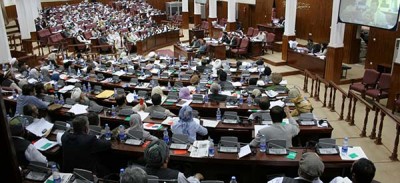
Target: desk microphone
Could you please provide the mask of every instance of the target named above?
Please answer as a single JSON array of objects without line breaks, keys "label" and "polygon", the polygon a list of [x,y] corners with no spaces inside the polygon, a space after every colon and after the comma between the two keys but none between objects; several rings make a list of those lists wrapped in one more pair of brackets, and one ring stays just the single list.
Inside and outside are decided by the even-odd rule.
[{"label": "desk microphone", "polygon": [[277,148],[281,149],[285,149],[286,151],[295,152],[297,152],[292,150],[291,150],[285,147],[274,143],[268,142],[267,143],[267,149],[270,149],[269,145],[271,145],[275,147],[275,149],[279,149]]},{"label": "desk microphone", "polygon": [[142,139],[130,134],[128,130],[128,133],[126,133],[127,136],[133,139],[138,140],[142,140]]},{"label": "desk microphone", "polygon": [[[90,181],[90,180],[86,178],[82,175],[76,172],[74,172],[74,175],[80,177],[78,178],[82,178],[77,180],[84,182],[85,183],[93,183],[93,181]],[[76,181],[76,178],[75,179]]]},{"label": "desk microphone", "polygon": [[177,141],[182,144],[191,144],[189,143],[191,142],[182,140],[175,136],[172,136],[172,141],[176,142]]}]

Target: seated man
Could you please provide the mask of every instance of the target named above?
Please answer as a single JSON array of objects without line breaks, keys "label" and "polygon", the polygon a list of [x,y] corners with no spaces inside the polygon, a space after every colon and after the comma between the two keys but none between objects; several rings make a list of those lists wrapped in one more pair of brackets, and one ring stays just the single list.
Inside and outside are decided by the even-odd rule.
[{"label": "seated man", "polygon": [[302,96],[300,92],[297,88],[294,88],[289,91],[288,98],[290,98],[290,102],[292,102],[295,106],[295,108],[291,113],[292,116],[298,116],[302,113],[311,113],[313,109],[311,102],[309,100]]},{"label": "seated man", "polygon": [[164,141],[160,140],[155,140],[148,145],[144,151],[144,158],[146,162],[146,165],[144,169],[148,175],[152,175],[156,176],[160,179],[174,179],[178,181],[178,183],[188,183],[186,182],[195,183],[200,183],[200,180],[204,179],[202,174],[198,173],[186,179],[185,175],[177,170],[167,168],[169,160],[169,149],[167,145]]},{"label": "seated man", "polygon": [[[270,109],[270,113],[273,124],[267,127],[265,127],[258,131],[258,132],[255,138],[251,141],[250,145],[254,147],[258,147],[260,143],[260,140],[263,135],[266,137],[266,141],[278,139],[281,140],[286,140],[286,146],[288,147],[292,147],[292,138],[297,135],[300,131],[299,125],[297,123],[292,117],[290,114],[289,109],[288,107],[283,108],[278,106],[276,106]],[[283,119],[287,117],[289,119],[289,123],[287,124],[282,124]]]},{"label": "seated man", "polygon": [[271,74],[271,80],[273,84],[272,86],[267,87],[267,90],[280,91],[286,93],[290,90],[285,86],[280,85],[280,84],[282,80],[282,75],[279,73],[275,73],[275,72]]},{"label": "seated man", "polygon": [[105,140],[99,139],[94,135],[89,135],[89,122],[87,116],[77,116],[72,122],[72,124],[74,131],[73,133],[65,133],[61,138],[62,143],[63,147],[63,172],[72,172],[74,168],[78,168],[88,170],[94,172],[96,175],[101,176],[107,175],[109,173],[106,167],[101,164],[100,157],[101,153],[105,152],[111,149],[111,143]]},{"label": "seated man", "polygon": [[199,39],[200,45],[196,53],[196,57],[199,58],[202,56],[200,55],[205,55],[207,50],[207,46],[206,42],[202,39]]},{"label": "seated man", "polygon": [[34,145],[29,141],[24,138],[25,134],[25,127],[24,122],[21,117],[15,117],[17,118],[12,118],[10,122],[9,121],[11,136],[12,134],[12,139],[14,146],[19,166],[26,167],[31,161],[39,162],[47,164],[48,162],[46,157],[38,151]]},{"label": "seated man", "polygon": [[23,107],[26,105],[31,104],[35,105],[38,109],[47,109],[47,105],[42,101],[35,96],[36,94],[34,86],[29,84],[25,84],[22,88],[22,95],[21,95],[17,98],[17,102],[15,115],[19,115],[22,114],[23,110]]},{"label": "seated man", "polygon": [[138,167],[132,166],[128,166],[120,176],[120,183],[146,183],[148,182],[147,173],[142,169]]},{"label": "seated man", "polygon": [[121,110],[122,109],[127,107],[126,97],[125,94],[118,94],[115,99],[116,101],[117,107],[117,111]]},{"label": "seated man", "polygon": [[219,76],[219,85],[220,85],[222,90],[226,90],[226,88],[232,88],[233,86],[233,84],[231,82],[227,81],[227,73],[224,71],[220,71]]},{"label": "seated man", "polygon": [[208,95],[210,102],[222,102],[226,101],[227,97],[226,95],[219,94],[220,89],[221,91],[221,86],[218,84],[217,83],[213,83],[210,88],[210,90],[211,94]]},{"label": "seated man", "polygon": [[270,181],[267,182],[269,183],[284,183],[288,182],[307,183],[322,183],[322,181],[318,178],[323,174],[324,170],[324,164],[316,153],[310,152],[308,152],[303,154],[301,160],[299,161],[298,176],[300,176],[295,178],[285,177],[279,177],[274,179]]},{"label": "seated man", "polygon": [[252,113],[249,117],[248,120],[253,120],[257,118],[261,118],[262,113],[269,113],[268,111],[270,106],[270,102],[267,96],[262,96],[264,97],[261,97],[259,102],[259,106],[261,110],[260,111],[256,113]]},{"label": "seated man", "polygon": [[195,37],[194,35],[190,44],[191,47],[196,48],[200,47],[201,46],[200,43],[200,39],[197,39],[196,35]]},{"label": "seated man", "polygon": [[369,183],[373,182],[373,177],[374,179],[376,169],[373,163],[369,160],[365,158],[361,158],[353,163],[351,170],[351,176],[352,174],[351,180],[347,177],[337,177],[330,182],[331,183]]},{"label": "seated man", "polygon": [[27,116],[31,116],[32,118],[37,119],[39,116],[39,112],[36,106],[31,104],[27,104],[29,105],[25,105],[23,108],[23,115]]},{"label": "seated man", "polygon": [[78,43],[87,44],[91,44],[91,41],[90,40],[86,40],[83,34],[82,30],[81,29],[78,33],[77,40],[80,42]]},{"label": "seated man", "polygon": [[169,116],[175,116],[175,114],[174,114],[167,109],[165,109],[165,108],[161,106],[161,98],[162,98],[160,94],[155,94],[151,96],[151,101],[152,99],[153,106],[147,107],[148,108],[144,109],[144,112],[149,112],[149,113],[153,111],[163,112],[167,114]]},{"label": "seated man", "polygon": [[89,112],[87,115],[89,123],[89,125],[98,126],[100,126],[100,118],[98,114],[94,112]]}]

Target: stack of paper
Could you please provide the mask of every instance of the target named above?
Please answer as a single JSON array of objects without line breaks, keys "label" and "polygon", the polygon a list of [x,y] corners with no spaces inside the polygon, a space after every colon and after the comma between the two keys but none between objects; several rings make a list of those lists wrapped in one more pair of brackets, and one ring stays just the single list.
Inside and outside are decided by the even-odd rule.
[{"label": "stack of paper", "polygon": [[[367,158],[366,154],[364,152],[360,146],[356,146],[354,147],[348,147],[348,151],[347,154],[344,154],[340,153],[340,155],[341,159],[344,160],[357,160],[363,158]],[[340,146],[339,145],[339,150],[340,152],[342,151],[342,147]]]},{"label": "stack of paper", "polygon": [[240,82],[232,82],[232,85],[235,87],[241,87],[242,85],[242,83]]},{"label": "stack of paper", "polygon": [[66,86],[65,86],[61,89],[58,91],[61,93],[65,93],[71,90],[76,86],[72,85],[68,85]]},{"label": "stack of paper", "polygon": [[270,104],[270,109],[273,107],[277,106],[284,107],[285,103],[280,100],[276,100],[278,101],[271,101]]},{"label": "stack of paper", "polygon": [[208,120],[204,119],[202,120],[203,122],[203,126],[206,127],[210,127],[215,128],[218,124],[219,122],[215,120]]},{"label": "stack of paper", "polygon": [[39,137],[42,137],[50,133],[51,129],[53,128],[54,124],[47,121],[43,118],[39,119],[35,119],[33,123],[27,126],[26,129],[27,130],[32,133]]},{"label": "stack of paper", "polygon": [[207,140],[204,140],[200,141],[195,141],[192,146],[191,146],[189,150],[190,152],[190,157],[197,157],[195,158],[207,157],[208,155],[208,151],[210,142]]},{"label": "stack of paper", "polygon": [[268,90],[267,92],[266,90],[267,95],[272,98],[276,97],[278,94],[278,93],[272,90]]},{"label": "stack of paper", "polygon": [[149,115],[150,113],[142,111],[138,111],[138,113],[141,117],[141,119],[143,122],[145,118],[146,119]]},{"label": "stack of paper", "polygon": [[114,91],[112,90],[104,90],[104,91],[97,95],[96,94],[96,98],[104,98],[102,99],[108,98],[114,94]]},{"label": "stack of paper", "polygon": [[120,71],[114,72],[113,75],[120,76],[124,75],[125,73],[126,75],[125,71],[121,70]]},{"label": "stack of paper", "polygon": [[72,113],[76,115],[85,114],[87,113],[87,110],[88,106],[79,104],[74,104],[68,112]]},{"label": "stack of paper", "polygon": [[45,151],[55,146],[56,144],[57,146],[57,142],[51,141],[49,141],[49,140],[45,138],[41,138],[41,139],[35,142],[34,145],[37,149],[41,151]]}]

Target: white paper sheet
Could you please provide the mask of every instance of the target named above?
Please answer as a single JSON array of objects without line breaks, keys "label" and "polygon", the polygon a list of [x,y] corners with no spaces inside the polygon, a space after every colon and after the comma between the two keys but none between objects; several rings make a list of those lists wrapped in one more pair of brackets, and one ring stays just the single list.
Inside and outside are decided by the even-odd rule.
[{"label": "white paper sheet", "polygon": [[33,123],[27,126],[26,129],[27,130],[32,133],[39,137],[43,137],[45,134],[49,134],[46,132],[50,132],[54,124],[47,121],[43,118],[39,119],[35,119]]},{"label": "white paper sheet", "polygon": [[181,107],[186,106],[191,104],[192,100],[182,99],[177,103],[176,102],[176,106],[180,106]]},{"label": "white paper sheet", "polygon": [[30,84],[34,84],[38,82],[36,79],[30,78],[32,79],[28,79],[28,83]]},{"label": "white paper sheet", "polygon": [[64,132],[60,133],[57,133],[56,139],[57,141],[57,145],[58,143],[61,147],[62,146],[62,142],[61,139],[64,134]]},{"label": "white paper sheet", "polygon": [[203,126],[206,127],[210,127],[215,128],[218,124],[219,122],[215,120],[209,120],[203,119]]},{"label": "white paper sheet", "polygon": [[134,94],[133,93],[129,93],[126,97],[126,99],[128,103],[132,103],[134,100]]},{"label": "white paper sheet", "polygon": [[[348,151],[346,155],[343,155],[341,152],[340,154],[341,159],[344,160],[357,160],[363,158],[368,158],[361,147],[360,146],[357,146],[353,147],[348,147]],[[342,149],[342,146],[338,146],[339,147],[339,151],[340,153]]]},{"label": "white paper sheet", "polygon": [[88,106],[79,104],[74,104],[68,112],[73,113],[76,115],[82,114],[86,114],[87,112],[87,110]]},{"label": "white paper sheet", "polygon": [[68,85],[66,86],[65,86],[61,89],[58,91],[61,93],[65,93],[71,90],[76,86],[72,85]]},{"label": "white paper sheet", "polygon": [[204,140],[200,141],[195,141],[193,144],[193,148],[192,148],[190,153],[190,157],[194,157],[198,158],[202,157],[206,157],[208,156],[209,142],[208,140]]},{"label": "white paper sheet", "polygon": [[121,76],[125,74],[126,74],[125,71],[122,70],[118,71],[112,74],[117,76]]},{"label": "white paper sheet", "polygon": [[267,92],[266,90],[266,94],[270,97],[272,98],[277,96],[278,94],[278,93],[272,90],[268,90]]},{"label": "white paper sheet", "polygon": [[37,149],[41,151],[45,151],[55,146],[56,144],[57,146],[57,142],[51,141],[49,141],[49,140],[45,138],[41,138],[41,139],[37,141],[33,144]]},{"label": "white paper sheet", "polygon": [[241,158],[251,153],[250,145],[246,145],[246,146],[240,148],[240,150],[238,154],[238,158]]},{"label": "white paper sheet", "polygon": [[66,80],[66,82],[71,83],[75,83],[80,82],[80,80],[73,78]]},{"label": "white paper sheet", "polygon": [[285,103],[280,100],[276,100],[278,101],[271,101],[270,104],[270,109],[273,107],[277,106],[284,107]]},{"label": "white paper sheet", "polygon": [[231,96],[231,92],[229,91],[221,91],[221,95],[224,95]]},{"label": "white paper sheet", "polygon": [[288,81],[287,83],[287,80],[282,80],[279,84],[284,86],[287,85]]},{"label": "white paper sheet", "polygon": [[240,82],[232,82],[232,85],[235,87],[241,87],[242,85],[242,83]]},{"label": "white paper sheet", "polygon": [[141,117],[141,119],[143,122],[145,118],[146,119],[149,115],[149,113],[147,112],[142,111],[138,111],[138,113]]}]

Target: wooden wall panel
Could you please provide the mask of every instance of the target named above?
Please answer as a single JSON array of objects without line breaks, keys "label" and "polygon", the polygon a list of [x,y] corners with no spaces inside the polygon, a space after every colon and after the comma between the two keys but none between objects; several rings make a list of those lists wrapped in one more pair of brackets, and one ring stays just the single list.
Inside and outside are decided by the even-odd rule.
[{"label": "wooden wall panel", "polygon": [[296,23],[296,38],[307,39],[309,33],[312,33],[312,39],[316,42],[329,42],[330,36],[330,29],[332,13],[332,6],[333,0],[323,0],[325,1],[317,0],[298,0],[297,12]]},{"label": "wooden wall panel", "polygon": [[395,44],[395,39],[400,37],[400,30],[395,31],[391,31],[380,29],[374,28],[370,28],[368,42],[368,49],[366,58],[365,65],[366,68],[370,68],[377,69],[377,65],[380,64],[391,65],[393,61],[394,48]]},{"label": "wooden wall panel", "polygon": [[252,18],[251,9],[252,5],[239,3],[238,6],[238,21],[242,23],[242,26],[243,32],[247,32],[248,27],[251,27],[252,25]]},{"label": "wooden wall panel", "polygon": [[[273,0],[256,0],[256,2],[254,18],[253,18],[255,21],[252,26],[255,27],[256,27],[257,24],[261,24],[270,23],[271,21],[271,12],[272,8]],[[278,0],[276,2],[280,1],[282,0]],[[278,2],[277,4],[279,4]]]},{"label": "wooden wall panel", "polygon": [[227,2],[221,1],[217,1],[217,18],[227,18]]},{"label": "wooden wall panel", "polygon": [[344,44],[343,63],[353,64],[359,62],[360,47],[361,43],[361,39],[359,38],[357,38],[358,27],[357,25],[347,24],[345,26]]}]

